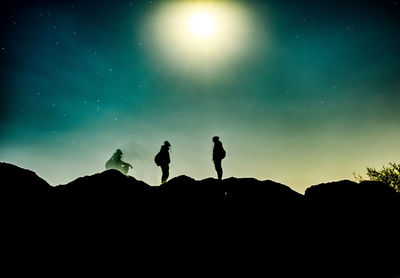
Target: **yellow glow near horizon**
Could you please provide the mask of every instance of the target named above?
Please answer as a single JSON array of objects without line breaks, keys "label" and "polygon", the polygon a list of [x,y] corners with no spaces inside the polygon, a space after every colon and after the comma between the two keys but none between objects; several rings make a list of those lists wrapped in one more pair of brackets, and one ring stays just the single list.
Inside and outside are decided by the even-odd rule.
[{"label": "yellow glow near horizon", "polygon": [[143,36],[150,41],[151,48],[147,48],[151,56],[161,66],[160,62],[172,69],[188,73],[199,66],[215,71],[222,67],[228,61],[242,57],[249,49],[249,45],[251,42],[252,18],[246,8],[236,2],[220,1],[195,2],[191,1],[162,2],[148,19],[143,30]]}]

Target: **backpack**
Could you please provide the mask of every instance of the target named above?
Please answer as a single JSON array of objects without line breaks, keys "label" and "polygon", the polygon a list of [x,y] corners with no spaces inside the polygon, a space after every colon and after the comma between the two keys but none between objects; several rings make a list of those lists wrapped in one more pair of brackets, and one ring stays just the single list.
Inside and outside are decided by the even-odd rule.
[{"label": "backpack", "polygon": [[114,162],[112,158],[110,158],[105,164],[105,168],[107,169],[111,169],[113,168],[115,163]]},{"label": "backpack", "polygon": [[221,149],[221,159],[224,159],[226,156],[226,152],[222,147]]},{"label": "backpack", "polygon": [[158,153],[157,154],[154,159],[155,164],[158,166],[162,165],[161,164],[161,156],[160,152]]}]

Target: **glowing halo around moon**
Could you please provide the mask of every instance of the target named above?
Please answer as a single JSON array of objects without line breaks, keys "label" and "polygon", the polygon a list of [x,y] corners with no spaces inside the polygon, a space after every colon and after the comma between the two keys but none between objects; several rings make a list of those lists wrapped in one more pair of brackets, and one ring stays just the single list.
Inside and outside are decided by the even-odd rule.
[{"label": "glowing halo around moon", "polygon": [[164,2],[155,7],[152,15],[148,17],[142,34],[148,43],[148,54],[152,61],[157,61],[157,67],[168,66],[169,70],[188,72],[195,70],[207,69],[208,72],[215,71],[249,53],[249,46],[252,42],[253,19],[248,10],[238,3],[226,1],[206,1],[202,2],[184,1]]}]

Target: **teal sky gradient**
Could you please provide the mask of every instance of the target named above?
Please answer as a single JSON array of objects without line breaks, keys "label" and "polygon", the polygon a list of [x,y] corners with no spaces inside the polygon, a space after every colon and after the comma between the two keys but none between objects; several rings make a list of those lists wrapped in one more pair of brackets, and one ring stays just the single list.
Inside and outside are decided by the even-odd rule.
[{"label": "teal sky gradient", "polygon": [[228,154],[223,163],[224,176],[251,177],[282,182],[300,193],[313,184],[342,179],[353,179],[352,172],[363,173],[366,166],[379,167],[391,161],[398,162],[400,155],[400,70],[399,7],[391,1],[341,1],[329,4],[316,1],[265,1],[239,2],[252,23],[242,55],[212,67],[208,63],[192,65],[183,58],[163,57],[163,45],[156,44],[155,34],[146,29],[149,20],[162,6],[162,1],[102,1],[94,3],[88,1],[18,2],[5,4],[2,13],[1,49],[0,160],[31,169],[53,185],[66,183],[80,176],[91,174],[104,170],[104,163],[118,147],[124,152],[124,160],[134,165],[130,175],[154,185],[158,185],[161,172],[152,160],[165,139],[171,143],[171,177],[183,174],[199,179],[216,175],[211,160],[212,136],[219,135]]}]

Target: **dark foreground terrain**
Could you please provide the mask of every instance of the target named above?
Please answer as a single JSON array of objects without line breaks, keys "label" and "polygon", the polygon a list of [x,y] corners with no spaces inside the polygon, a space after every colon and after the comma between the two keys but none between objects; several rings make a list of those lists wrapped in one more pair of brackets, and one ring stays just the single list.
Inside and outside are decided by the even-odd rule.
[{"label": "dark foreground terrain", "polygon": [[400,239],[399,235],[400,195],[386,185],[378,182],[363,182],[359,184],[349,181],[342,181],[312,186],[302,195],[281,184],[270,181],[229,178],[222,181],[211,179],[197,181],[185,176],[180,176],[159,187],[153,187],[113,170],[80,178],[68,184],[52,187],[33,172],[5,163],[0,163],[1,185],[1,253],[2,271],[11,270],[14,275],[22,272],[58,275],[67,274],[73,275],[100,274],[115,276],[119,273],[132,274],[140,270],[171,270],[186,273],[187,278],[199,273],[215,275],[219,272],[232,275],[242,273],[249,277],[263,275],[267,277],[400,277]]}]

